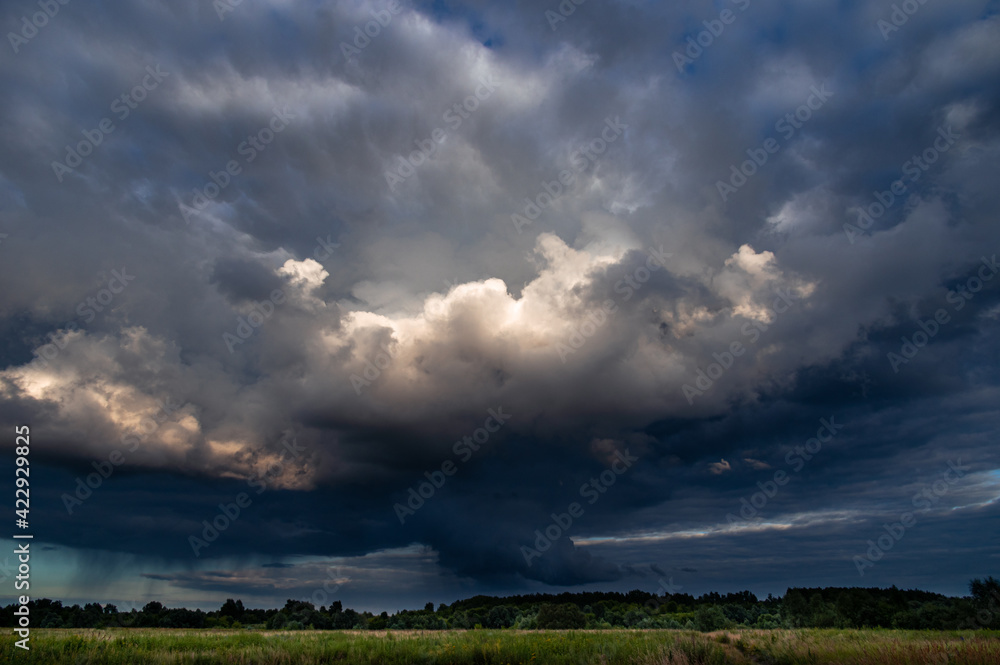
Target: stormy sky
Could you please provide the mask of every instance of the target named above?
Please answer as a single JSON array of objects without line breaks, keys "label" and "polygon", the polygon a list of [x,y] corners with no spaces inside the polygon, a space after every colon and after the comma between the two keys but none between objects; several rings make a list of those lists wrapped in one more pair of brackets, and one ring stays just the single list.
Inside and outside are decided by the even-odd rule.
[{"label": "stormy sky", "polygon": [[[3,4],[0,69],[0,420],[6,439],[0,473],[14,485],[14,426],[31,428],[32,595],[86,601],[216,608],[228,596],[254,606],[280,606],[288,597],[381,611],[487,594],[604,590],[783,592],[788,586],[901,586],[962,595],[970,578],[1000,571],[1000,266],[1000,4],[995,1],[577,0],[531,2],[215,0],[44,3],[20,0]],[[5,603],[14,596],[10,555],[0,566]]]}]

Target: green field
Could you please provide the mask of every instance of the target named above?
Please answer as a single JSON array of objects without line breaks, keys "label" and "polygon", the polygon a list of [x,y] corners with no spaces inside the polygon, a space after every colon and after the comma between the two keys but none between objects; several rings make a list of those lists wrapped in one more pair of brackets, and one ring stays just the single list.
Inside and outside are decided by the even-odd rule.
[{"label": "green field", "polygon": [[901,664],[950,663],[961,665],[995,665],[1000,663],[1000,633],[993,631],[923,631],[804,629],[796,630],[740,630],[709,633],[666,630],[552,631],[391,631],[387,632],[303,631],[230,631],[175,629],[46,629],[32,630],[31,653],[14,647],[14,637],[7,633],[2,640],[2,662],[94,664],[305,664],[331,663],[405,665],[525,664],[556,665],[695,664],[706,663],[767,664],[828,663],[859,664]]}]

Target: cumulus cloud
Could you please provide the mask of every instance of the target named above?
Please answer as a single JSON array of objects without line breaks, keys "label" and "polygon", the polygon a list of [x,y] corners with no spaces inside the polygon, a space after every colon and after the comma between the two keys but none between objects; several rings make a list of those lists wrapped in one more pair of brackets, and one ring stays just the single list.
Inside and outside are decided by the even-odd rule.
[{"label": "cumulus cloud", "polygon": [[[997,281],[970,283],[997,252],[997,18],[972,0],[925,7],[887,41],[876,26],[885,6],[755,3],[691,65],[678,72],[671,55],[716,12],[708,4],[586,3],[553,32],[539,6],[480,2],[410,3],[350,58],[342,48],[385,2],[243,3],[220,19],[208,4],[147,2],[104,12],[70,4],[0,68],[9,97],[0,116],[0,330],[0,421],[30,425],[44,445],[37,491],[51,500],[45,539],[82,550],[115,541],[122,556],[165,556],[173,566],[193,565],[186,538],[223,503],[266,474],[267,489],[206,556],[335,557],[450,576],[456,589],[538,589],[546,585],[627,584],[635,565],[671,555],[652,534],[685,534],[685,556],[698,560],[697,540],[722,570],[725,544],[754,537],[806,559],[876,515],[949,454],[973,461],[977,507],[936,516],[927,533],[950,533],[972,553],[976,520],[990,512],[988,475],[998,462],[988,443],[995,430]],[[775,527],[739,535],[715,527],[832,414],[852,424],[768,508]],[[518,549],[626,451],[641,458],[539,562],[527,567]],[[391,510],[498,407],[511,419],[403,526]],[[716,187],[821,84],[834,94],[725,202]],[[141,569],[178,589],[260,589],[268,585],[234,565],[184,573]],[[62,512],[60,499],[93,464],[124,446],[127,460],[74,516]],[[950,316],[904,367],[886,360],[942,309]],[[61,181],[53,171],[106,117],[115,125]],[[149,66],[169,73],[122,117],[113,102],[141,84]],[[269,571],[275,588],[305,589],[323,576],[299,567]],[[420,162],[400,184],[386,181],[401,159]],[[625,127],[614,142],[597,141],[610,118]],[[531,204],[540,212],[519,230],[510,220]],[[954,566],[946,583],[958,590],[969,567]],[[114,270],[135,276],[112,293]],[[910,561],[905,578],[932,580]],[[475,98],[484,80],[497,82],[488,98]],[[293,460],[286,455],[288,435],[303,449]],[[943,132],[954,139],[928,159]]]}]

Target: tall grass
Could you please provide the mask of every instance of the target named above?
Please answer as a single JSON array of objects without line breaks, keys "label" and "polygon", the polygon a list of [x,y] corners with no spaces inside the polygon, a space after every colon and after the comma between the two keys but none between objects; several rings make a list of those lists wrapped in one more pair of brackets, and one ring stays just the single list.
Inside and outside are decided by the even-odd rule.
[{"label": "tall grass", "polygon": [[745,630],[717,632],[616,630],[608,631],[438,631],[346,632],[306,631],[282,632],[120,629],[32,630],[31,653],[15,648],[13,635],[0,637],[0,658],[4,662],[29,662],[41,665],[71,663],[75,665],[190,664],[277,665],[335,663],[350,665],[707,665],[770,663],[776,665],[855,663],[859,665],[947,663],[958,665],[995,665],[1000,663],[1000,632],[931,632],[876,630]]}]

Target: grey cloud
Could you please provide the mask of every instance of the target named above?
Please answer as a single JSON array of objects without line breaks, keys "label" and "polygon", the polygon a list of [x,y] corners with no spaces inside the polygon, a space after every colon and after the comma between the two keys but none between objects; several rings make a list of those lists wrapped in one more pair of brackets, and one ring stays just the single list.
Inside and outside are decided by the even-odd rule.
[{"label": "grey cloud", "polygon": [[[995,430],[997,283],[988,281],[960,311],[948,297],[997,251],[997,18],[990,2],[929,3],[887,41],[877,29],[883,3],[836,6],[755,2],[681,73],[671,57],[719,11],[709,3],[586,3],[552,31],[543,12],[556,3],[410,3],[350,61],[340,49],[383,3],[243,3],[222,21],[205,2],[151,3],[108,9],[67,5],[45,30],[0,65],[0,82],[12,92],[0,115],[0,360],[0,421],[29,422],[42,440],[52,542],[82,549],[113,540],[124,553],[186,561],[186,536],[281,454],[281,436],[292,430],[306,450],[213,548],[210,559],[251,552],[272,567],[282,556],[361,556],[420,544],[434,566],[483,590],[628,583],[646,563],[728,584],[736,561],[762,587],[775,584],[782,564],[847,556],[847,531],[868,523],[952,453],[973,459],[983,484],[997,463],[987,444]],[[517,549],[606,465],[610,450],[629,448],[643,460],[572,528],[574,540],[712,528],[830,414],[842,415],[851,427],[767,506],[774,519],[841,511],[856,520],[798,523],[786,532],[720,533],[702,538],[575,545],[567,536],[530,569]],[[404,528],[391,508],[499,405],[515,416]],[[60,498],[165,399],[186,405],[135,451],[75,516],[66,515]],[[972,528],[992,507],[929,519],[913,542],[948,533],[962,549],[961,565],[947,564],[948,586],[996,553]],[[820,84],[834,93],[726,202],[717,189]],[[574,153],[598,138],[609,116],[629,125],[519,234],[510,220],[574,166]],[[887,358],[940,307],[952,318],[911,361],[895,369]],[[51,167],[107,116],[116,128],[60,183]],[[384,175],[439,128],[448,130],[432,156],[393,190]],[[276,288],[287,296],[230,354],[224,337]],[[124,265],[136,278],[89,322],[76,311]],[[864,233],[850,238],[843,228],[901,177],[907,187]],[[123,119],[111,107],[156,65],[170,74]],[[944,555],[933,549],[926,562],[913,555],[877,573],[921,584]],[[474,93],[484,75],[501,83],[456,129],[448,127],[445,111]],[[944,126],[958,134],[953,146],[911,180],[904,165],[932,145]],[[745,350],[693,400],[683,392],[737,343]],[[156,579],[198,589],[251,588],[242,575],[210,582],[192,578]],[[240,169],[193,215],[182,209],[207,192],[232,160]],[[257,148],[276,111],[290,115],[288,126]],[[644,268],[650,247],[672,254],[661,269]],[[32,360],[34,351],[65,343],[47,366]],[[775,310],[779,292],[795,296],[788,310]],[[708,472],[722,458],[731,466],[725,474]],[[150,515],[175,515],[154,528]],[[789,554],[764,557],[763,545]]]}]

